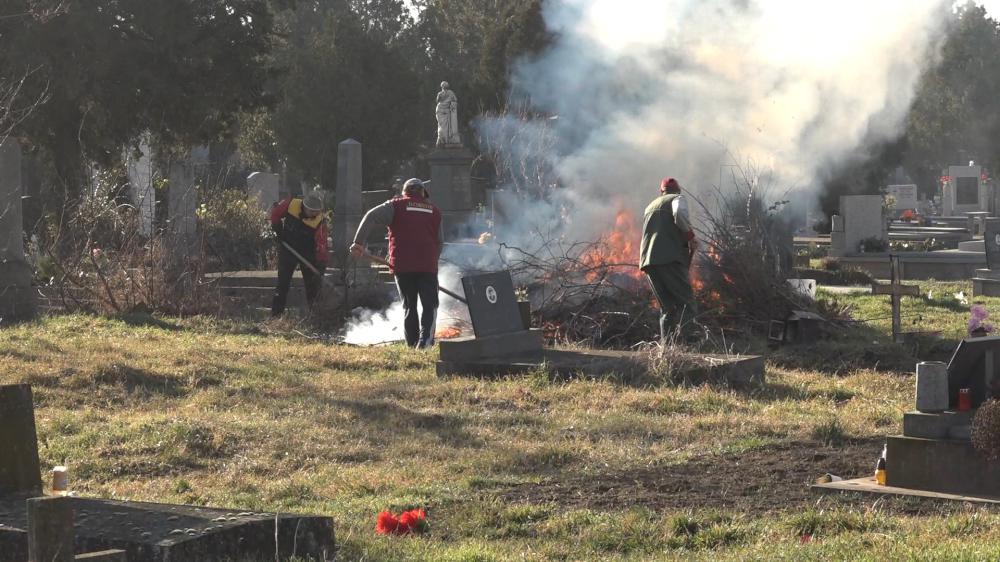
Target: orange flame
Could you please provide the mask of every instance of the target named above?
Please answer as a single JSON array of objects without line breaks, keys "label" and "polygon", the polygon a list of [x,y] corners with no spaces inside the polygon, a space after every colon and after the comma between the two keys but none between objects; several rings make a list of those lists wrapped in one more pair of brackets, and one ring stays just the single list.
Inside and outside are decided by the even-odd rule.
[{"label": "orange flame", "polygon": [[598,269],[616,266],[622,272],[636,279],[641,278],[641,273],[635,266],[639,260],[639,244],[641,233],[634,213],[619,204],[619,209],[616,215],[613,229],[608,234],[604,235],[596,245],[581,256],[581,261],[588,270],[586,277],[593,282],[600,276]]},{"label": "orange flame", "polygon": [[435,339],[441,340],[444,339],[452,339],[460,337],[462,333],[462,331],[459,327],[455,326],[446,327],[440,328],[436,331],[435,335]]}]

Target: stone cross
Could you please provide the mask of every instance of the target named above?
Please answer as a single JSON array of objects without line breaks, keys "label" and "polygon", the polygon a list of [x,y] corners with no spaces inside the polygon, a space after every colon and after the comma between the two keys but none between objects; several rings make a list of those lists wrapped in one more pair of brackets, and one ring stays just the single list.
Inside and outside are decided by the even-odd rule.
[{"label": "stone cross", "polygon": [[900,268],[898,255],[890,255],[891,269],[891,281],[889,285],[876,283],[872,285],[872,294],[877,295],[891,295],[892,317],[892,337],[894,342],[901,343],[903,338],[901,327],[900,307],[902,296],[920,296],[920,291],[919,286],[913,285],[902,285],[900,281]]}]

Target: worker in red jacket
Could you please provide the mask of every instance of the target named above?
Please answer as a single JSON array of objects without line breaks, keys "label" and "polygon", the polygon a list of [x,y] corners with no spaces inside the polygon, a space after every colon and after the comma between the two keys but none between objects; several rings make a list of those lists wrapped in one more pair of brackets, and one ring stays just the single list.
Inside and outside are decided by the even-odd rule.
[{"label": "worker in red jacket", "polygon": [[[278,317],[283,314],[292,277],[296,268],[301,270],[306,293],[307,303],[311,306],[318,295],[322,284],[322,278],[329,258],[327,243],[328,229],[322,193],[318,189],[303,197],[292,197],[281,201],[272,208],[270,217],[271,227],[275,231],[279,245],[278,252],[278,280],[271,307],[272,316]],[[300,257],[296,257],[288,247],[298,253]],[[301,259],[309,261],[304,264]]]},{"label": "worker in red jacket", "polygon": [[[377,226],[387,227],[389,236],[389,253],[388,260],[395,276],[397,287],[404,309],[404,327],[406,343],[411,347],[424,348],[433,346],[438,302],[438,262],[443,245],[442,218],[441,211],[428,201],[424,183],[416,178],[405,181],[402,194],[370,210],[363,218],[349,251],[357,259],[365,253],[364,244],[371,229]],[[418,320],[417,307],[418,298],[422,311]]]}]

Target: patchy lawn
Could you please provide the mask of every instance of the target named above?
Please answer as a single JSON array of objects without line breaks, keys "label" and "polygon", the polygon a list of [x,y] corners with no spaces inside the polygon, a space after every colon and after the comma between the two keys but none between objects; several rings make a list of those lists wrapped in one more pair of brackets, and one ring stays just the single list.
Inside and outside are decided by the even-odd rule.
[{"label": "patchy lawn", "polygon": [[[719,387],[627,386],[608,379],[553,382],[544,374],[494,381],[436,378],[435,354],[404,349],[333,346],[304,336],[283,334],[281,324],[242,325],[204,319],[104,318],[61,315],[0,332],[0,383],[31,382],[36,394],[40,454],[45,470],[60,463],[71,466],[73,487],[84,495],[330,515],[337,520],[339,560],[485,560],[812,559],[995,559],[1000,557],[999,514],[990,508],[855,496],[818,496],[806,491],[806,484],[826,471],[847,477],[870,473],[887,433],[899,432],[902,414],[913,401],[912,358],[947,345],[899,348],[887,342],[888,319],[804,351],[781,350],[769,366],[766,386],[744,393]],[[968,310],[946,298],[964,286],[928,283],[933,299],[904,299],[904,314],[924,315],[924,323],[956,340],[961,334]],[[373,533],[378,511],[426,506],[431,532],[418,538],[384,538]],[[835,296],[859,318],[888,316],[888,297]],[[829,360],[859,346],[866,351],[832,369]],[[879,359],[886,356],[909,368],[890,368]],[[990,309],[1000,310],[998,299],[986,299]]]}]

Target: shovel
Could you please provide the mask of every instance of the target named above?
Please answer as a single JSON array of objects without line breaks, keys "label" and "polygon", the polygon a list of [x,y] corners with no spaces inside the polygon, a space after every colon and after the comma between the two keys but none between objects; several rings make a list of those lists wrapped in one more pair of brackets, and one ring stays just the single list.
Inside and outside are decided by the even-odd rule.
[{"label": "shovel", "polygon": [[303,265],[313,273],[318,276],[321,282],[321,286],[325,288],[330,287],[326,280],[325,275],[318,270],[315,266],[287,243],[283,240],[279,240],[280,244],[294,256]]}]

